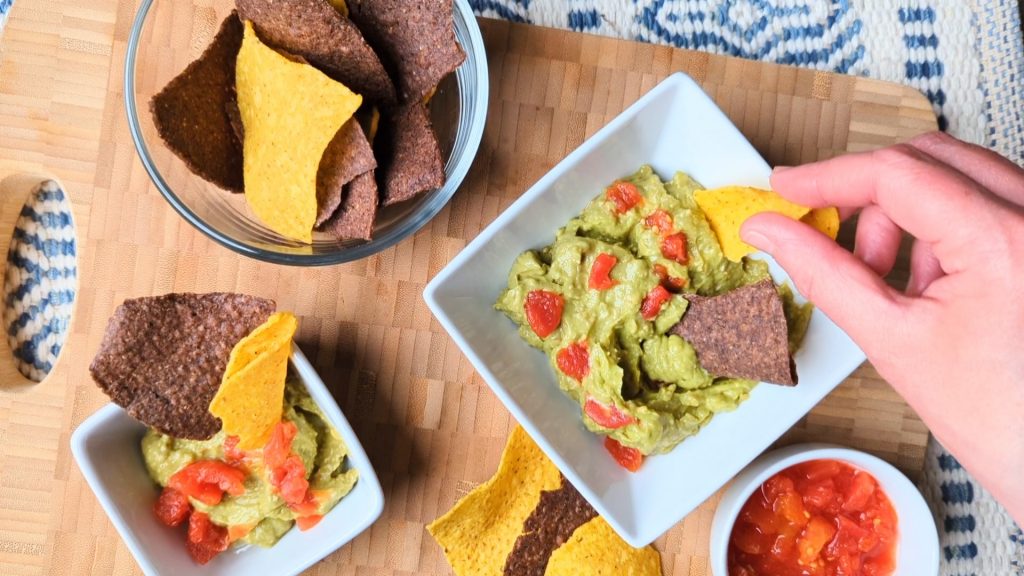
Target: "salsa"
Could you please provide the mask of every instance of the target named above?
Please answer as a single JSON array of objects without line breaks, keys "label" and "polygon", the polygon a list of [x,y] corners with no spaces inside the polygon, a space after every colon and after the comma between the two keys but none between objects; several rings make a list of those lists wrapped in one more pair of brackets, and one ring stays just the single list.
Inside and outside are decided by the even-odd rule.
[{"label": "salsa", "polygon": [[816,460],[795,465],[771,477],[746,502],[734,526],[729,545],[729,576],[885,576],[894,573],[898,524],[895,509],[872,475],[847,464],[834,460]]}]

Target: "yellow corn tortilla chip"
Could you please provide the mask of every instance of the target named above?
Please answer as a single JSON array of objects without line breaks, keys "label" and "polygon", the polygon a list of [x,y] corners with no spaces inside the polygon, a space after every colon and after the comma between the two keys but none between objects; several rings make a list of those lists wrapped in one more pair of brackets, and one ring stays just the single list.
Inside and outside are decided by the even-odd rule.
[{"label": "yellow corn tortilla chip", "polygon": [[292,61],[262,43],[255,33],[251,23],[247,21],[236,68],[236,86],[239,110],[244,129],[243,166],[245,197],[256,216],[270,228],[285,237],[310,243],[317,212],[316,175],[324,151],[339,129],[359,107],[362,98],[310,65]]},{"label": "yellow corn tortilla chip", "polygon": [[742,186],[730,186],[709,190],[699,190],[694,193],[694,199],[706,216],[721,245],[725,258],[738,263],[742,257],[755,251],[756,249],[742,241],[739,233],[741,225],[751,216],[764,212],[777,212],[793,219],[800,219],[809,212],[810,208],[794,204],[772,191]]},{"label": "yellow corn tortilla chip", "polygon": [[458,576],[501,575],[507,558],[523,528],[523,523],[538,504],[541,490],[554,490],[562,484],[559,470],[546,457],[522,428],[517,426],[509,437],[495,476],[472,491],[445,514],[427,526],[427,530],[441,546],[450,565]]},{"label": "yellow corn tortilla chip", "polygon": [[840,225],[840,217],[837,207],[826,207],[811,210],[804,216],[800,220],[821,232],[832,239],[836,240]]},{"label": "yellow corn tortilla chip", "polygon": [[[426,527],[428,531],[440,545],[455,574],[459,576],[503,576],[507,560],[524,528],[524,523],[541,501],[541,492],[560,489],[564,480],[558,470],[521,427],[517,426],[510,435],[495,475],[459,501],[445,514]],[[595,574],[660,575],[660,554],[650,546],[635,550],[625,542],[598,516],[574,530],[568,541],[550,555],[545,573],[555,575]]]},{"label": "yellow corn tortilla chip", "polygon": [[222,379],[226,379],[238,372],[263,354],[277,350],[284,343],[290,344],[297,327],[297,318],[289,312],[279,312],[273,314],[262,324],[256,328],[234,346],[230,354],[227,366]]},{"label": "yellow corn tortilla chip", "polygon": [[273,429],[282,417],[284,391],[292,340],[297,324],[295,317],[288,313],[275,313],[266,322],[236,344],[231,353],[227,369],[218,390],[209,407],[209,412],[221,419],[224,433],[239,437],[239,447],[244,450],[262,447],[269,439]]},{"label": "yellow corn tortilla chip", "polygon": [[659,553],[651,546],[638,549],[631,547],[616,534],[603,518],[596,517],[577,529],[565,544],[552,553],[545,571],[545,576],[661,576],[661,561]]},{"label": "yellow corn tortilla chip", "polygon": [[329,0],[330,4],[343,16],[348,17],[349,11],[345,0]]}]

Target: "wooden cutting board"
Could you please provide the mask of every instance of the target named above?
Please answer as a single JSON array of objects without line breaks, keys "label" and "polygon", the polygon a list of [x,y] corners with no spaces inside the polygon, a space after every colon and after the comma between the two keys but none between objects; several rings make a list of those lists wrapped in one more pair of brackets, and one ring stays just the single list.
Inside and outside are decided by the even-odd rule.
[{"label": "wooden cutting board", "polygon": [[[424,285],[490,221],[559,160],[669,73],[681,70],[697,79],[771,163],[796,164],[894,143],[937,126],[929,104],[917,91],[891,84],[560,31],[481,19],[491,70],[491,98],[487,126],[476,163],[451,203],[422,231],[393,248],[357,263],[321,269],[288,268],[247,260],[211,242],[180,219],[151,184],[136,156],[127,130],[122,93],[123,60],[134,3],[114,0],[18,0],[0,46],[0,178],[21,173],[48,174],[62,180],[71,196],[78,233],[80,285],[72,331],[57,367],[43,383],[28,387],[5,369],[0,391],[0,574],[133,574],[139,570],[74,466],[68,446],[70,431],[107,400],[88,379],[87,367],[113,308],[125,298],[175,291],[233,290],[270,297],[302,318],[298,343],[315,364],[365,444],[386,492],[384,516],[368,531],[309,571],[314,574],[443,574],[449,571],[440,550],[422,528],[493,472],[513,420],[432,317],[420,296]],[[838,442],[875,453],[915,476],[922,468],[927,428],[870,366],[863,366],[795,428],[784,441],[810,440]],[[714,498],[657,541],[667,575],[707,575],[706,551]],[[9,238],[15,179],[0,184],[4,244]]]}]

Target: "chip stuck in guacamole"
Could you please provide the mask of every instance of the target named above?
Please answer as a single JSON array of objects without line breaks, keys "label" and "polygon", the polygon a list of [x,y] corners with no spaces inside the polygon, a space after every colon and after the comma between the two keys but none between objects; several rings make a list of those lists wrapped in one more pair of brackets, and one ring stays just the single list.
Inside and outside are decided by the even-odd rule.
[{"label": "chip stuck in guacamole", "polygon": [[91,369],[95,381],[116,402],[148,428],[140,447],[147,472],[160,491],[152,510],[160,522],[172,528],[186,524],[185,547],[194,561],[203,565],[236,542],[271,547],[294,525],[308,531],[353,489],[359,475],[349,462],[346,444],[288,364],[298,319],[288,312],[274,312],[275,302],[242,294],[218,293],[210,294],[172,294],[127,300],[116,309]]},{"label": "chip stuck in guacamole", "polygon": [[[635,471],[645,455],[667,452],[683,440],[697,433],[716,413],[732,410],[745,400],[759,379],[793,385],[796,375],[790,373],[790,355],[803,338],[811,312],[810,305],[798,305],[787,286],[774,286],[766,262],[743,257],[737,262],[727,259],[715,233],[694,196],[702,187],[682,172],[665,182],[646,165],[632,175],[612,184],[558,232],[552,245],[520,254],[509,273],[508,284],[495,306],[518,324],[522,339],[546,353],[560,388],[581,406],[581,420],[589,430],[607,437],[606,448],[623,467]],[[710,362],[712,356],[726,356],[734,348],[749,356],[739,363]],[[683,327],[716,332],[709,338],[683,338]],[[750,314],[737,316],[731,303],[741,303]],[[700,322],[683,323],[691,307]],[[748,345],[740,341],[769,342],[772,346]],[[765,281],[768,291],[752,289]],[[737,297],[719,299],[736,291]]]}]

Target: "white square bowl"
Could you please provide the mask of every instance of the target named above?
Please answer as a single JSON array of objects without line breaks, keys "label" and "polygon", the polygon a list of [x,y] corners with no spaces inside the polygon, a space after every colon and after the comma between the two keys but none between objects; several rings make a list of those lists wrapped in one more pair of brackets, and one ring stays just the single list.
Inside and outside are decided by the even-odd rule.
[{"label": "white square bowl", "polygon": [[200,567],[187,554],[184,530],[165,526],[156,519],[152,508],[160,492],[148,475],[142,458],[140,442],[147,428],[131,417],[117,405],[109,404],[88,418],[76,429],[71,438],[72,453],[87,482],[144,573],[151,576],[190,574],[206,576],[267,574],[292,575],[299,573],[348,542],[371,525],[382,513],[384,501],[382,490],[370,461],[351,427],[313,367],[297,347],[293,347],[291,363],[313,399],[346,443],[350,465],[359,472],[359,478],[353,489],[313,528],[304,532],[292,528],[272,549],[250,546],[237,550],[231,548]]},{"label": "white square bowl", "polygon": [[[708,498],[779,437],[866,359],[845,333],[820,312],[814,311],[805,340],[795,357],[800,383],[795,388],[760,384],[736,411],[717,415],[699,434],[684,441],[668,454],[650,457],[636,474],[621,469],[603,448],[603,439],[583,428],[579,406],[560,390],[545,355],[520,339],[515,324],[493,308],[515,258],[522,252],[552,243],[556,231],[578,213],[611,182],[635,172],[642,164],[650,164],[664,180],[684,170],[707,188],[736,184],[769,187],[770,167],[692,79],[678,72],[659,84],[558,164],[506,210],[429,283],[423,294],[431,310],[501,401],[576,488],[629,544],[638,547],[650,543]],[[788,277],[771,259],[766,257],[777,282]]]}]

